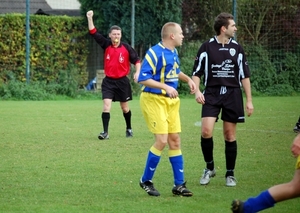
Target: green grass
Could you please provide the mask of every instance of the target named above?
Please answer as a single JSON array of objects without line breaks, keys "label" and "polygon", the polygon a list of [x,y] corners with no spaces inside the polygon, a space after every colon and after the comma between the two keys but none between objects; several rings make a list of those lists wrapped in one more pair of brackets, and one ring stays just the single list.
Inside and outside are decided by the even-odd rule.
[{"label": "green grass", "polygon": [[[255,196],[262,190],[266,189],[275,184],[290,181],[294,173],[295,160],[290,153],[290,146],[295,134],[292,130],[299,116],[300,102],[299,97],[254,97],[255,110],[253,116],[246,119],[246,123],[238,125],[237,137],[239,149],[235,175],[238,180],[238,186],[231,188],[226,187],[224,177],[225,170],[224,151],[224,144],[222,134],[222,122],[216,123],[214,134],[215,146],[214,152],[217,175],[208,186],[200,186],[199,181],[204,165],[199,143],[200,133],[200,128],[194,125],[200,120],[200,113],[201,107],[191,98],[181,98],[182,142],[182,147],[185,163],[185,176],[188,188],[193,191],[194,197],[172,197],[171,190],[173,182],[171,167],[165,150],[153,180],[161,195],[160,197],[150,197],[139,187],[138,182],[143,171],[147,153],[154,140],[152,135],[146,127],[139,105],[138,97],[129,103],[133,114],[132,121],[134,133],[134,138],[125,138],[125,123],[118,103],[113,103],[110,125],[110,139],[103,141],[97,140],[97,135],[102,129],[101,116],[102,104],[101,100],[40,101],[0,101],[0,212],[134,212],[164,213],[169,212],[188,212],[219,213],[230,212],[230,204],[232,199],[236,198],[245,199],[250,196]],[[294,213],[299,211],[299,198],[277,204],[275,208],[264,211],[275,213],[287,212]]]}]

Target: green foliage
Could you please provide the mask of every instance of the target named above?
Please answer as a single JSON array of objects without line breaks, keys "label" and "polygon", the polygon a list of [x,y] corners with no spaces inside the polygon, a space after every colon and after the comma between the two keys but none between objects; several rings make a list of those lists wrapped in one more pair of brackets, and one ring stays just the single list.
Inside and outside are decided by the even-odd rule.
[{"label": "green foliage", "polygon": [[[193,65],[194,65],[196,55],[201,45],[202,44],[198,41],[194,42],[184,42],[182,46],[183,47],[178,48],[179,55],[180,59],[180,68],[182,72],[189,76],[192,76]],[[179,82],[178,90],[179,94],[185,95],[190,94],[190,89],[187,83],[183,82]],[[200,85],[200,88],[203,89],[203,85]]]},{"label": "green foliage", "polygon": [[245,52],[247,56],[248,63],[251,71],[251,84],[254,90],[264,92],[266,88],[267,88],[273,85],[273,83],[277,81],[276,76],[276,71],[274,66],[271,62],[268,56],[268,52],[260,46],[256,46],[252,45],[254,46],[245,46]]},{"label": "green foliage", "polygon": [[[83,22],[82,18],[76,18],[64,16],[44,16],[32,15],[30,18],[30,81],[43,81],[50,82],[59,80],[59,73],[64,70],[70,71],[75,67],[80,78],[78,78],[78,86],[83,87],[87,82],[86,62],[87,52],[86,27],[83,27]],[[15,75],[16,80],[22,81],[26,81],[25,38],[25,15],[15,14],[9,14],[4,16],[0,16],[0,79],[5,82],[5,70],[12,71]]]},{"label": "green foliage", "polygon": [[[140,1],[135,3],[135,45],[144,47],[157,43],[160,39],[160,31],[163,24],[169,21],[173,21],[181,24],[181,0],[174,0],[166,1],[160,0],[158,1]],[[79,0],[83,16],[89,10],[94,10],[94,19],[95,25],[102,33],[106,34],[112,25],[119,25],[122,29],[122,39],[128,43],[131,43],[131,26],[132,28],[131,15],[132,7],[131,2],[125,3],[121,0],[96,0],[92,1],[88,0]]]},{"label": "green foliage", "polygon": [[24,82],[14,80],[10,80],[7,84],[3,84],[0,88],[0,99],[6,100],[10,99],[15,100],[47,100],[52,99],[52,95],[56,95],[54,94],[47,93],[44,89],[45,85],[45,83],[41,82],[34,82],[30,85]]},{"label": "green foliage", "polygon": [[279,48],[287,49],[291,49],[299,39],[299,33],[297,33],[297,28],[298,30],[300,25],[299,18],[299,7],[300,5],[298,0],[274,0],[270,1],[252,0],[240,0],[238,3],[238,40],[242,43],[247,42],[256,45],[271,46]]},{"label": "green foliage", "polygon": [[298,52],[296,53],[287,52],[286,51],[284,60],[282,61],[284,69],[279,73],[279,77],[286,80],[284,81],[291,86],[295,91],[300,92],[300,77],[299,73],[300,61],[300,45],[298,45]]},{"label": "green foliage", "polygon": [[287,84],[277,84],[275,85],[270,86],[263,92],[267,95],[272,96],[290,96],[294,94],[295,92],[292,86],[291,86]]},{"label": "green foliage", "polygon": [[188,41],[196,41],[200,40],[202,42],[215,34],[213,27],[215,17],[222,12],[231,12],[232,8],[232,0],[208,0],[210,1],[204,0],[184,0],[182,4],[182,25],[183,31],[185,36]]},{"label": "green foliage", "polygon": [[[76,18],[63,16],[41,16],[31,15],[30,20],[30,80],[32,85],[24,88],[19,85],[14,85],[14,89],[8,87],[10,80],[26,82],[25,71],[25,15],[13,14],[0,16],[0,80],[1,98],[9,99],[13,98],[17,99],[36,100],[35,96],[29,97],[19,97],[23,90],[27,90],[38,82],[46,85],[45,90],[51,94],[64,95],[71,97],[77,97],[78,89],[84,87],[88,83],[87,62],[86,58],[88,53],[86,31],[87,22],[85,15],[88,10],[94,10],[94,18],[95,24],[103,34],[106,34],[110,26],[114,24],[120,25],[123,30],[123,41],[131,42],[131,2],[124,3],[120,0],[80,0],[82,17]],[[253,93],[258,94],[292,94],[300,92],[300,78],[299,71],[300,63],[299,24],[299,0],[277,0],[273,1],[241,0],[238,4],[237,24],[238,28],[237,40],[244,46],[252,73],[251,78]],[[197,50],[201,43],[214,34],[212,27],[215,16],[222,11],[231,12],[232,2],[228,0],[220,1],[214,0],[210,1],[194,0],[186,1],[176,0],[160,1],[135,1],[135,45],[139,55],[143,56],[146,49],[160,40],[160,31],[163,24],[168,21],[174,21],[182,24],[186,42],[179,50],[180,54],[182,71],[190,76]],[[179,82],[179,91],[182,95],[190,93],[186,83]],[[134,95],[139,95],[139,85],[132,82]],[[197,41],[195,47],[193,41],[190,45],[188,40]],[[17,89],[22,90],[16,93]],[[39,93],[39,97],[44,95]]]},{"label": "green foliage", "polygon": [[245,50],[251,71],[251,84],[253,89],[257,91],[271,95],[290,95],[296,92],[299,92],[300,81],[299,70],[300,63],[298,59],[299,58],[299,54],[288,52],[281,54],[277,51],[268,51],[260,45],[246,45]]},{"label": "green foliage", "polygon": [[61,71],[59,74],[58,79],[58,83],[60,86],[58,89],[57,93],[59,94],[66,95],[70,97],[75,97],[76,95],[77,90],[78,86],[78,79],[80,79],[76,76],[76,72],[72,73],[72,70],[67,70],[65,71]]},{"label": "green foliage", "polygon": [[78,90],[78,80],[73,78],[76,76],[68,71],[62,71],[59,75],[57,81],[48,82],[44,81],[32,81],[29,85],[25,82],[20,81],[16,80],[10,71],[7,75],[11,77],[7,82],[0,84],[0,100],[31,100],[35,101],[50,100],[55,100],[60,97],[65,97],[61,99],[93,99],[101,97],[97,92],[93,92],[84,90]]}]

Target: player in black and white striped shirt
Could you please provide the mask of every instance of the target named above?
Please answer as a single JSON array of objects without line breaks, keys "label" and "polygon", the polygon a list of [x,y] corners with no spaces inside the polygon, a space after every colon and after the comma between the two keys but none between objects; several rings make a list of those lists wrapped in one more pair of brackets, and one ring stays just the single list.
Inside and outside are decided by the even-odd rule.
[{"label": "player in black and white striped shirt", "polygon": [[[200,185],[205,185],[210,182],[210,178],[215,176],[216,173],[214,165],[213,150],[213,133],[214,125],[218,118],[220,111],[223,122],[223,131],[225,143],[226,170],[225,177],[227,186],[236,186],[236,181],[234,174],[237,152],[236,129],[236,123],[245,121],[244,114],[243,100],[241,86],[243,87],[246,97],[246,108],[248,117],[253,113],[253,109],[250,81],[250,73],[246,58],[243,49],[233,38],[237,30],[233,15],[226,13],[221,13],[216,17],[214,25],[216,36],[205,42],[201,46],[197,54],[193,69],[192,78],[196,85],[197,90],[195,94],[195,98],[198,103],[202,104],[202,115],[201,144],[202,152],[206,163],[206,167],[200,180]],[[205,90],[201,92],[199,88],[200,82],[202,78],[205,86]]]}]

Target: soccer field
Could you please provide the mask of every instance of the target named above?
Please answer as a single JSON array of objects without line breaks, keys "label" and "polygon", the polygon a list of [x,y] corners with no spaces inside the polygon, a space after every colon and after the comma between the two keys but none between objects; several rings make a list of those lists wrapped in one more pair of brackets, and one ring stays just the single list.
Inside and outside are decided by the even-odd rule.
[{"label": "soccer field", "polygon": [[[243,199],[253,196],[275,184],[290,181],[294,174],[295,160],[290,153],[290,146],[295,135],[293,128],[300,114],[300,97],[253,97],[253,103],[255,108],[254,113],[244,124],[238,124],[237,138],[238,144],[238,155],[235,173],[238,182],[236,187],[229,188],[225,186],[225,172],[224,143],[222,133],[222,122],[216,123],[214,134],[215,147],[214,154],[217,174],[207,186],[200,186],[199,179],[205,166],[200,149],[200,116],[201,106],[192,98],[181,98],[182,150],[185,162],[185,176],[188,188],[194,193],[194,197],[174,197],[171,192],[173,181],[171,167],[165,149],[153,180],[161,195],[160,197],[150,197],[139,187],[138,183],[143,171],[147,153],[154,140],[144,123],[137,96],[130,102],[134,138],[125,138],[125,123],[118,103],[113,103],[109,130],[110,140],[99,141],[97,135],[102,129],[101,117],[102,101],[80,101],[76,100],[64,101],[0,101],[0,108],[0,212],[56,212],[121,212],[170,213],[178,212],[229,213],[231,201],[235,198]],[[299,213],[300,205],[299,198],[276,204],[275,208],[263,211],[273,213]]]}]

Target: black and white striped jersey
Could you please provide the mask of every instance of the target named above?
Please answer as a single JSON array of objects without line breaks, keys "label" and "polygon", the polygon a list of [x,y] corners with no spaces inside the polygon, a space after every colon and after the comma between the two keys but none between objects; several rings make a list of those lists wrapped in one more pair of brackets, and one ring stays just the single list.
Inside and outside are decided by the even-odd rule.
[{"label": "black and white striped jersey", "polygon": [[235,40],[231,39],[224,45],[218,41],[216,36],[203,43],[199,49],[195,60],[192,75],[194,76],[203,77],[204,85],[208,87],[213,86],[241,87],[241,79],[250,77],[250,72],[243,48]]}]

